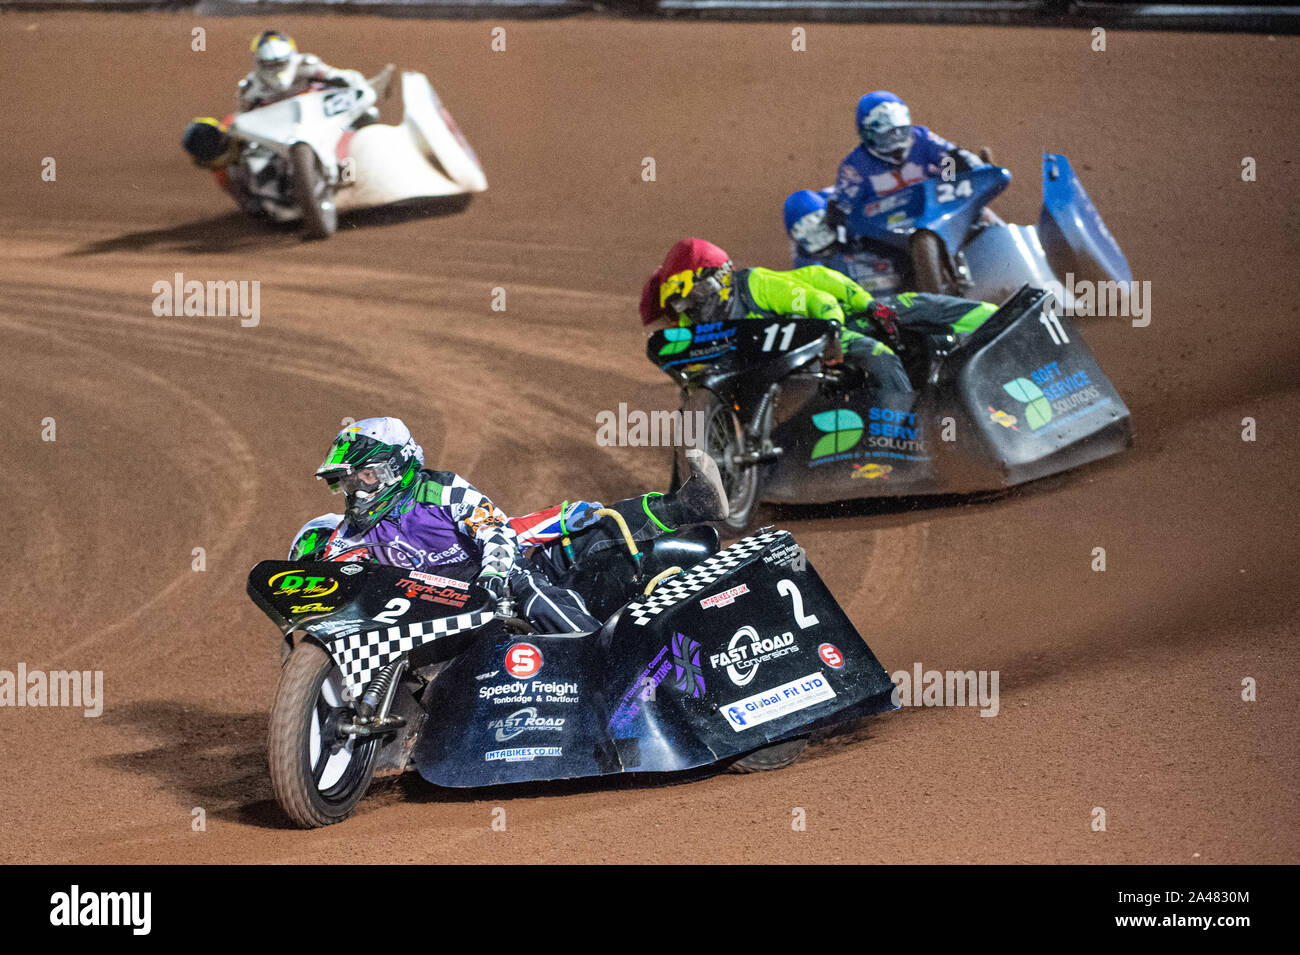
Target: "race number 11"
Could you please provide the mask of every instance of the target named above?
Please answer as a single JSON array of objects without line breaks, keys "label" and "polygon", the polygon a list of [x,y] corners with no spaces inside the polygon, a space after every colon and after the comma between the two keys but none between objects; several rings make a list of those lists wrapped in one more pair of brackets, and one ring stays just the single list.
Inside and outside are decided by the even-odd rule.
[{"label": "race number 11", "polygon": [[[781,327],[777,322],[764,329],[765,335],[762,347],[763,352],[770,352],[776,342],[776,337]],[[784,351],[789,348],[797,325],[793,322],[784,326],[784,330],[779,350]]]},{"label": "race number 11", "polygon": [[1069,339],[1055,314],[1045,307],[1040,316],[1040,322],[1047,330],[1054,344],[1058,346],[1069,343]]}]

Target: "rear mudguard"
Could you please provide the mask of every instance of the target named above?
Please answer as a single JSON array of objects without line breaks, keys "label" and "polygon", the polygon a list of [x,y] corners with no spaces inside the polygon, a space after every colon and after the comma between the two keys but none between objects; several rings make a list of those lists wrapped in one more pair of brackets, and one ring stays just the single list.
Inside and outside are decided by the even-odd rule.
[{"label": "rear mudguard", "polygon": [[832,720],[893,708],[889,677],[787,532],[767,532],[743,539],[623,608],[599,633],[580,635],[485,636],[442,672],[426,693],[427,728],[411,754],[422,777],[441,786],[465,787],[632,772],[673,772],[717,763]]}]

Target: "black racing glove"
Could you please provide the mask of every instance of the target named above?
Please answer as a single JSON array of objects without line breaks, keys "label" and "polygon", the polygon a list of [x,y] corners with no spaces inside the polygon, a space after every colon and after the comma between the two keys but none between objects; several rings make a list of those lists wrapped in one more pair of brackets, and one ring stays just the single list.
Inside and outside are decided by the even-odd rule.
[{"label": "black racing glove", "polygon": [[956,172],[960,173],[974,169],[981,168],[987,165],[979,156],[972,152],[963,148],[959,147],[949,154],[955,160]]},{"label": "black racing glove", "polygon": [[898,316],[896,311],[878,300],[873,300],[866,310],[865,314],[872,329],[880,339],[896,352],[901,351],[901,341],[897,320]]}]

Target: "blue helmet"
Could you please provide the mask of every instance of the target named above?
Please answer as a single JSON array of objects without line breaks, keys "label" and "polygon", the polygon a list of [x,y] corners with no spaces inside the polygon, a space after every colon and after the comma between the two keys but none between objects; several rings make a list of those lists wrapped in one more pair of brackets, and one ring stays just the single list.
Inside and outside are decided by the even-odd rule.
[{"label": "blue helmet", "polygon": [[857,105],[856,122],[859,136],[865,149],[871,154],[895,165],[901,165],[912,148],[913,136],[909,109],[898,96],[889,91],[877,90],[863,96]]},{"label": "blue helmet", "polygon": [[836,241],[836,234],[826,223],[826,208],[827,202],[825,194],[805,189],[792,193],[786,200],[784,206],[784,221],[786,230],[802,250],[807,253],[821,252]]}]

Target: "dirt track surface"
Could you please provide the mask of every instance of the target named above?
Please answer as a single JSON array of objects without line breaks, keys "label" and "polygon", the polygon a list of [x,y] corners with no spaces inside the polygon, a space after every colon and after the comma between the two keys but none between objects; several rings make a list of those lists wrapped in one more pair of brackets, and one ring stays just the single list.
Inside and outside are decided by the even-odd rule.
[{"label": "dirt track surface", "polygon": [[[98,720],[57,709],[0,709],[0,862],[791,861],[948,862],[1300,862],[1296,625],[1297,377],[1297,39],[1112,32],[1102,54],[1078,31],[811,26],[807,53],[791,53],[789,26],[567,20],[507,24],[507,52],[490,52],[488,23],[286,18],[282,25],[329,62],[374,71],[388,60],[426,71],[482,158],[492,189],[455,215],[353,224],[322,245],[248,226],[177,147],[191,115],[228,112],[258,21],[163,15],[0,15],[8,82],[0,120],[9,152],[0,204],[0,388],[10,532],[0,544],[0,667],[103,669],[106,703]],[[780,514],[888,669],[999,670],[1001,710],[906,708],[815,747],[787,771],[647,788],[621,784],[469,795],[437,791],[411,778],[373,792],[350,822],[311,834],[289,830],[270,796],[264,739],[279,657],[275,630],[244,596],[245,573],[257,559],[280,555],[298,524],[336,503],[310,476],[341,418],[394,413],[410,423],[433,463],[465,473],[513,514],[575,496],[611,500],[667,482],[663,450],[596,446],[599,409],[672,407],[673,388],[645,359],[634,307],[641,282],[676,238],[694,233],[717,240],[742,264],[784,264],[779,203],[793,187],[825,184],[850,144],[856,95],[880,85],[900,91],[919,120],[962,144],[987,144],[1018,177],[997,208],[1015,222],[1037,218],[1039,150],[1066,152],[1152,296],[1151,327],[1094,319],[1085,337],[1134,413],[1136,451],[1000,500],[943,508]],[[152,284],[179,271],[188,278],[261,281],[261,320],[154,317]],[[207,28],[207,52],[189,51],[193,26]],[[1242,156],[1258,161],[1258,182],[1240,181]],[[1094,806],[1107,810],[1107,832],[1089,830]],[[496,805],[507,807],[508,831],[489,828]],[[1106,548],[1108,571],[1090,570],[1093,547]],[[192,808],[207,810],[207,832],[191,832]],[[792,808],[807,810],[807,832],[791,832]],[[1245,416],[1257,420],[1258,441],[1240,440]],[[1241,701],[1245,677],[1258,681],[1258,702]],[[496,286],[508,292],[506,313],[489,309]],[[640,180],[645,156],[656,158],[657,182]],[[39,178],[45,156],[57,160],[56,182]],[[206,548],[206,572],[191,571],[193,548]],[[56,419],[57,441],[41,441],[43,418]]]}]

